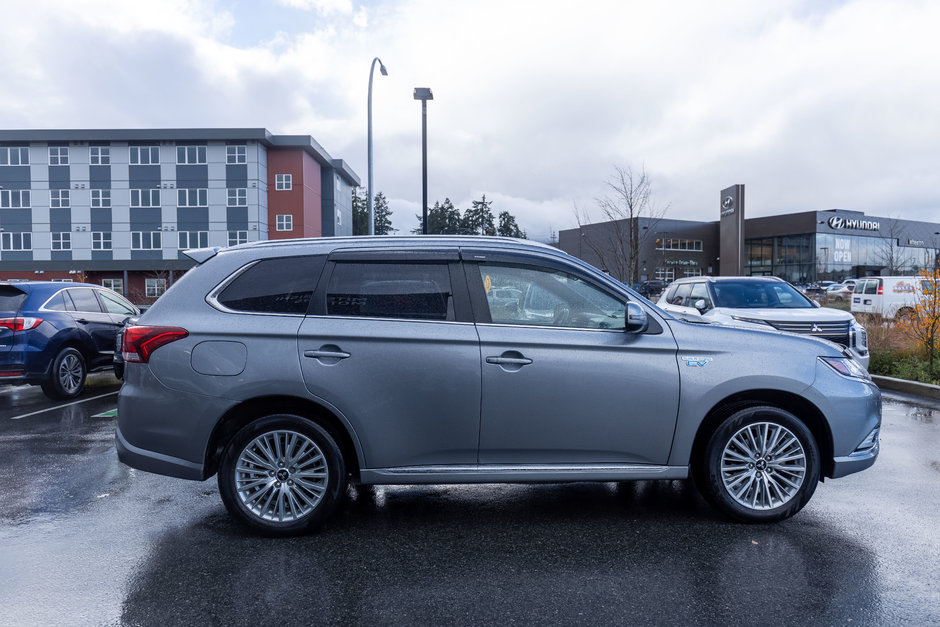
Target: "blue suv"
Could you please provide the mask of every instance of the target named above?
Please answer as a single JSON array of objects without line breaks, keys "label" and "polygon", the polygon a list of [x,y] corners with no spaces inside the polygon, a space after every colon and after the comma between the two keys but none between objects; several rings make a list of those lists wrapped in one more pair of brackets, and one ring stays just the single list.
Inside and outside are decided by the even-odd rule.
[{"label": "blue suv", "polygon": [[127,318],[139,315],[139,310],[124,298],[113,291],[92,284],[48,282],[0,283],[0,384],[39,384],[48,397],[55,399],[69,399],[78,396],[84,390],[86,375],[90,371],[112,367],[115,337]]}]

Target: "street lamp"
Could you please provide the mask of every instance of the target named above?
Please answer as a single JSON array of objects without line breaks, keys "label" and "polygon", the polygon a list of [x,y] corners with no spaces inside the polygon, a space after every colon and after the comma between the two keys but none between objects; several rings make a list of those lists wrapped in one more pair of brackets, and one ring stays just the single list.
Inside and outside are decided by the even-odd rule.
[{"label": "street lamp", "polygon": [[371,63],[368,92],[368,180],[367,203],[367,210],[369,218],[369,224],[368,235],[374,235],[373,193],[373,151],[372,128],[372,91],[373,75],[376,62],[378,62],[380,67],[380,71],[383,76],[388,76],[386,68],[379,58],[375,57]]},{"label": "street lamp", "polygon": [[427,185],[427,125],[426,121],[427,101],[433,99],[433,95],[430,88],[415,88],[413,96],[415,100],[421,100],[422,104],[422,172],[423,202],[423,234],[428,234],[428,208]]}]

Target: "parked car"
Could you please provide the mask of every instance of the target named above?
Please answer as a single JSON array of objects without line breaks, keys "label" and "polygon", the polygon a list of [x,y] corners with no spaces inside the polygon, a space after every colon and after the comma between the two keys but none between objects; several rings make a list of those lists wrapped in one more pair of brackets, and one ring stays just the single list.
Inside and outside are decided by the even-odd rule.
[{"label": "parked car", "polygon": [[828,286],[824,295],[825,302],[841,302],[850,301],[852,296],[854,286],[850,286],[843,284],[833,284]]},{"label": "parked car", "polygon": [[[807,503],[821,477],[841,477],[873,465],[879,450],[880,394],[863,367],[837,345],[808,336],[690,323],[671,316],[599,270],[552,247],[502,238],[427,236],[269,241],[187,252],[197,263],[124,333],[125,382],[119,394],[116,444],[120,460],[137,469],[199,481],[217,475],[222,500],[235,518],[273,536],[297,533],[321,524],[342,499],[348,484],[416,484],[683,479],[691,475],[708,500],[730,517],[749,522],[773,522],[795,514]],[[501,290],[521,292],[514,308]]]},{"label": "parked car", "polygon": [[661,280],[648,280],[641,283],[637,289],[639,294],[649,299],[660,294],[666,286],[666,282]]},{"label": "parked car", "polygon": [[916,276],[886,276],[884,277],[870,277],[857,280],[851,299],[851,309],[852,313],[877,314],[889,319],[911,315],[923,296],[925,280]]},{"label": "parked car", "polygon": [[804,334],[828,340],[847,348],[863,367],[868,368],[869,358],[866,330],[850,313],[834,309],[820,307],[818,303],[806,297],[786,281],[776,277],[691,277],[676,281],[669,286],[658,303],[661,308],[684,318],[720,324]]},{"label": "parked car", "polygon": [[12,283],[0,283],[0,382],[7,384],[27,384],[40,385],[47,396],[56,399],[69,399],[78,396],[83,390],[88,372],[112,367],[115,336],[127,317],[139,314],[135,307],[120,295],[103,287],[89,284],[27,281]]}]

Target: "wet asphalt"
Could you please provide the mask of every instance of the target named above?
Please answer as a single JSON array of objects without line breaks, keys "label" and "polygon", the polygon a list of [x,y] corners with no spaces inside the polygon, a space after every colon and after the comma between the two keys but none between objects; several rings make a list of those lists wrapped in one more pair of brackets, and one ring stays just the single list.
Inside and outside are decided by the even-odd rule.
[{"label": "wet asphalt", "polygon": [[135,471],[118,463],[113,443],[117,381],[98,374],[78,403],[61,407],[45,399],[37,387],[0,388],[0,625],[245,625],[342,624],[395,625],[492,624],[853,625],[940,624],[940,411],[893,397],[885,401],[881,457],[871,470],[820,485],[808,507],[792,519],[772,526],[732,524],[711,509],[688,481],[556,485],[412,486],[351,490],[339,513],[321,532],[286,540],[256,537],[228,518],[213,481],[187,482]]}]

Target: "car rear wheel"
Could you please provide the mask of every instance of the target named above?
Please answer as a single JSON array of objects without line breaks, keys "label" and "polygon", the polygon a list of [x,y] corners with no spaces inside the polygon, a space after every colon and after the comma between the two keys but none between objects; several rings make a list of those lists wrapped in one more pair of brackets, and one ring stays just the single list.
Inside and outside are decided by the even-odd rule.
[{"label": "car rear wheel", "polygon": [[334,511],[346,489],[345,465],[339,447],[331,434],[315,423],[296,415],[282,414],[264,417],[249,424],[238,432],[223,452],[218,478],[220,493],[229,512],[247,525],[271,535],[293,535],[316,528]]},{"label": "car rear wheel", "polygon": [[74,398],[81,394],[84,389],[87,373],[85,360],[81,352],[74,348],[64,348],[58,353],[53,362],[49,377],[41,386],[45,394],[49,397],[56,400],[66,400]]},{"label": "car rear wheel", "polygon": [[701,468],[696,474],[700,479],[701,488],[710,502],[727,515],[740,521],[749,523],[774,522],[788,518],[802,509],[814,493],[820,474],[820,456],[817,443],[808,427],[791,413],[772,406],[753,406],[741,410],[728,417],[716,430],[707,444]]}]

